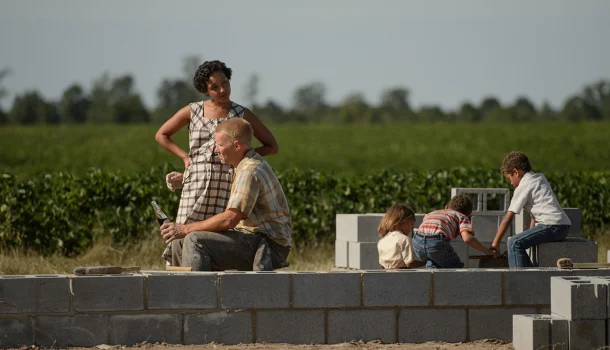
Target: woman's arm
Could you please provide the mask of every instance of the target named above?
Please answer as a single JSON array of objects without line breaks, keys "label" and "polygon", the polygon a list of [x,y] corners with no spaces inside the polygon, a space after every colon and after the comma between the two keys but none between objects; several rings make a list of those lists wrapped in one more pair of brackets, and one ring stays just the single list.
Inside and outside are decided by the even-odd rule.
[{"label": "woman's arm", "polygon": [[262,156],[272,155],[278,153],[279,149],[279,146],[275,138],[271,132],[258,117],[248,109],[246,107],[244,114],[244,119],[250,123],[253,129],[254,137],[261,142],[262,146],[254,150]]},{"label": "woman's arm", "polygon": [[171,118],[164,123],[157,132],[155,136],[156,141],[169,151],[182,159],[186,169],[189,165],[189,160],[188,153],[181,149],[170,137],[181,129],[181,128],[189,124],[190,119],[190,105],[187,105],[174,114]]}]

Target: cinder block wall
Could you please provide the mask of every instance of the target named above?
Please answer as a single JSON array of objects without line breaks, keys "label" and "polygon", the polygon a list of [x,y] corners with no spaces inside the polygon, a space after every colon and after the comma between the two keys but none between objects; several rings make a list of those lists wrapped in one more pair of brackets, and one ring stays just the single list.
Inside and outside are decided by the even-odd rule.
[{"label": "cinder block wall", "polygon": [[143,341],[176,344],[198,344],[214,342],[228,344],[261,342],[274,343],[338,343],[348,341],[380,339],[383,343],[436,341],[461,342],[487,338],[512,339],[512,315],[548,313],[550,305],[550,276],[610,276],[610,269],[588,270],[533,269],[529,270],[483,269],[435,270],[417,269],[385,271],[279,272],[172,273],[166,272],[146,272],[142,274],[86,277],[63,275],[0,276],[0,347],[4,348],[24,345],[57,346],[132,345]]}]

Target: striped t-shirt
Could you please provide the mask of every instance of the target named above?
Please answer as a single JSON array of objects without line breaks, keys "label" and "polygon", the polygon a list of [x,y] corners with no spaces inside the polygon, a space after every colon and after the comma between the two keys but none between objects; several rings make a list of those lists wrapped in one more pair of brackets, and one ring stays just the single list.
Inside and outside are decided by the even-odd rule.
[{"label": "striped t-shirt", "polygon": [[423,220],[419,227],[415,230],[420,233],[425,235],[444,234],[447,239],[451,240],[459,236],[462,232],[466,232],[470,234],[474,235],[472,228],[471,220],[468,217],[457,211],[448,209],[434,211],[424,216]]}]

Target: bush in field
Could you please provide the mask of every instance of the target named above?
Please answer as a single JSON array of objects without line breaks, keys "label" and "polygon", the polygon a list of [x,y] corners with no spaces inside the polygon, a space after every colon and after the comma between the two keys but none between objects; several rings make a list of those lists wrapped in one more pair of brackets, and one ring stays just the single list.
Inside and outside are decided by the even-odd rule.
[{"label": "bush in field", "polygon": [[[122,174],[92,169],[84,175],[78,177],[68,173],[54,173],[27,180],[21,180],[10,174],[4,174],[0,180],[0,245],[30,248],[45,254],[57,252],[69,255],[81,252],[91,244],[97,235],[110,236],[117,242],[131,242],[142,239],[159,239],[151,206],[149,202],[155,198],[171,218],[175,217],[179,199],[179,191],[171,192],[165,187],[164,175],[174,169],[168,165],[137,173]],[[398,172],[387,169],[371,175],[356,177],[347,177],[312,171],[289,171],[277,172],[288,200],[293,219],[293,233],[296,244],[334,240],[336,213],[383,213],[395,202],[406,202],[420,213],[443,207],[449,199],[451,187],[493,187],[508,188],[508,184],[497,169],[471,168],[453,168],[447,170]],[[545,173],[563,207],[578,207],[582,209],[584,234],[591,234],[610,222],[610,193],[609,172],[574,172],[570,173]]]}]

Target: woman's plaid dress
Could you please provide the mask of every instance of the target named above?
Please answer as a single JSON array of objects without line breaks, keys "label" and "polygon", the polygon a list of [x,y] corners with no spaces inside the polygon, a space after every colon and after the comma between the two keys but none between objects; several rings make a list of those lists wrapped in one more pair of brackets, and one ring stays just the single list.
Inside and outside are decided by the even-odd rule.
[{"label": "woman's plaid dress", "polygon": [[[189,125],[189,155],[190,165],[185,171],[183,177],[183,184],[176,223],[185,224],[203,220],[225,211],[230,194],[233,175],[233,168],[227,164],[222,164],[218,156],[214,151],[215,145],[215,130],[219,123],[231,118],[243,118],[245,108],[233,102],[227,117],[223,118],[205,118],[204,113],[204,107],[203,102],[190,103],[191,119]],[[171,250],[167,249],[163,255],[167,260],[171,261]]]}]

